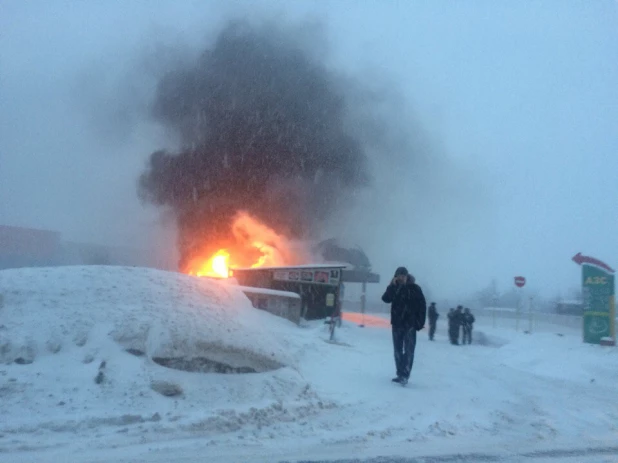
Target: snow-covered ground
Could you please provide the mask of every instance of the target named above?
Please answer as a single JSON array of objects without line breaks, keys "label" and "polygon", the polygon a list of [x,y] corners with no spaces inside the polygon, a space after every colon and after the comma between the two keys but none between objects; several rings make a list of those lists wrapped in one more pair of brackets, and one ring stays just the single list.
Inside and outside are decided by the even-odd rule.
[{"label": "snow-covered ground", "polygon": [[394,370],[389,326],[384,314],[364,317],[365,328],[359,328],[359,314],[347,314],[342,328],[337,331],[338,344],[328,343],[327,327],[317,321],[301,327],[252,307],[246,297],[234,285],[155,270],[105,267],[62,267],[0,271],[0,292],[5,296],[0,321],[0,462],[93,462],[294,461],[396,455],[408,457],[462,453],[511,455],[539,450],[613,446],[618,442],[618,349],[582,344],[579,329],[544,326],[544,331],[527,334],[478,322],[472,346],[451,346],[446,339],[444,322],[439,327],[436,342],[429,342],[425,331],[420,333],[412,379],[406,388],[390,382]]}]

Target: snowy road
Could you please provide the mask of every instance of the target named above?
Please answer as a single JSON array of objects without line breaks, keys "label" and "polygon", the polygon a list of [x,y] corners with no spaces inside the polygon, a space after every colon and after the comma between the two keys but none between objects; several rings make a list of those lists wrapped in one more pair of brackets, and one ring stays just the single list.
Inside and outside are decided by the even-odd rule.
[{"label": "snowy road", "polygon": [[303,460],[280,462],[281,463],[476,463],[514,463],[518,462],[535,463],[608,463],[618,462],[618,446],[614,447],[586,448],[565,450],[560,449],[522,453],[511,455],[502,455],[481,453],[455,454],[412,457],[379,457],[364,459],[355,458],[351,459],[323,460]]},{"label": "snowy road", "polygon": [[[51,458],[55,461],[71,461],[83,463],[102,463],[112,461],[116,463],[166,463],[170,461],[177,463],[199,463],[203,461],[234,463],[246,463],[270,461],[280,463],[520,463],[618,463],[618,446],[602,447],[561,448],[504,453],[488,452],[474,452],[431,454],[412,457],[392,456],[381,456],[352,458],[348,457],[309,459],[305,458],[295,459],[270,459],[265,455],[243,454],[242,450],[213,456],[208,449],[197,447],[191,444],[185,446],[177,444],[156,450],[152,448],[148,450],[139,446],[131,448],[104,450],[95,454],[63,454],[49,453],[44,457],[27,452],[11,455],[11,463],[35,463],[47,461]],[[349,448],[349,454],[358,453]]]}]

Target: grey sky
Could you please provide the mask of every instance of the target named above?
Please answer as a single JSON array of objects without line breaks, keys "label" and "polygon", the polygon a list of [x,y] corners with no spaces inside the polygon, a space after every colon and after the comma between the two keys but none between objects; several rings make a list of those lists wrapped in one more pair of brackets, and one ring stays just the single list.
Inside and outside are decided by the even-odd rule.
[{"label": "grey sky", "polygon": [[[429,1],[398,1],[269,2],[262,8],[287,20],[312,16],[327,22],[331,64],[350,74],[378,75],[401,91],[414,118],[423,125],[434,157],[420,169],[425,178],[410,180],[418,186],[388,184],[388,165],[377,169],[376,193],[365,197],[368,207],[350,212],[351,225],[337,227],[366,247],[379,270],[387,277],[397,264],[405,263],[436,291],[451,295],[486,285],[494,275],[503,289],[511,285],[513,275],[522,274],[549,295],[577,284],[578,270],[568,259],[580,250],[618,266],[618,40],[618,3],[614,1]],[[4,2],[0,31],[0,223],[58,229],[69,238],[136,245],[156,222],[156,213],[142,210],[135,195],[135,179],[150,151],[174,143],[154,127],[143,122],[136,108],[145,103],[152,80],[140,80],[136,59],[152,44],[179,41],[196,47],[222,19],[236,12],[255,14],[255,2],[235,2],[214,8],[197,1],[15,2]],[[133,88],[118,87],[117,80],[131,74]]]}]

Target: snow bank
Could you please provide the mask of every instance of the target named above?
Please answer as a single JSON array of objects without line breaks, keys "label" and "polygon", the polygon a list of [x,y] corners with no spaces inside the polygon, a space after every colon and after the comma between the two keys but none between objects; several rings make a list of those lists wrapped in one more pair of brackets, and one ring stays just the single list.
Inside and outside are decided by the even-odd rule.
[{"label": "snow bank", "polygon": [[512,341],[502,347],[496,355],[502,365],[513,369],[530,373],[541,377],[579,383],[595,383],[618,389],[618,350],[614,348],[606,348],[596,345],[584,344],[578,335],[565,335],[561,333],[541,333],[529,335],[519,333],[513,336]]},{"label": "snow bank", "polygon": [[[299,343],[295,343],[299,328],[286,320],[253,308],[239,288],[208,279],[201,279],[152,269],[92,266],[10,270],[0,271],[0,291],[5,296],[0,315],[0,416],[11,417],[0,424],[0,435],[20,436],[65,433],[67,439],[74,434],[115,432],[119,427],[129,434],[134,427],[164,430],[172,426],[181,431],[209,434],[269,423],[316,412],[323,405],[297,371]],[[10,448],[19,447],[19,439],[14,440]]]},{"label": "snow bank", "polygon": [[[93,345],[94,336],[98,342],[107,335],[121,347],[150,358],[188,358],[201,357],[238,367],[249,366],[261,372],[289,364],[291,360],[269,329],[271,324],[285,324],[253,309],[249,301],[237,288],[208,279],[200,279],[178,274],[147,269],[104,267],[65,267],[61,268],[7,270],[0,273],[0,282],[4,295],[4,305],[0,335],[0,362],[32,363],[38,356],[54,354],[71,346],[100,349],[100,345]],[[109,330],[102,334],[103,325]]]}]

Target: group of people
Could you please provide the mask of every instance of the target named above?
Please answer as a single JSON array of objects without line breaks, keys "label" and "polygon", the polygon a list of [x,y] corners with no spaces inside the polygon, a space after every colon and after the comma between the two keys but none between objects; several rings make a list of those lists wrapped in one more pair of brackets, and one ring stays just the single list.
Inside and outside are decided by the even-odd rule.
[{"label": "group of people", "polygon": [[475,320],[469,308],[463,308],[460,304],[456,309],[450,308],[448,315],[448,329],[450,342],[455,345],[459,345],[459,341],[460,333],[463,333],[462,344],[471,344],[472,340],[472,331]]},{"label": "group of people", "polygon": [[[391,304],[391,322],[396,374],[392,381],[404,385],[408,383],[414,360],[414,355],[416,344],[416,333],[425,327],[427,317],[429,321],[429,339],[433,341],[439,316],[434,302],[427,308],[425,297],[421,288],[405,267],[399,267],[382,297],[383,302]],[[449,339],[452,344],[459,345],[460,330],[463,332],[463,344],[471,344],[472,336],[472,327],[475,320],[469,309],[458,306],[456,310],[451,308],[448,314]]]},{"label": "group of people", "polygon": [[[472,330],[475,319],[469,308],[463,308],[460,304],[457,309],[451,308],[448,313],[448,333],[451,344],[459,345],[460,334],[463,334],[462,344],[471,344],[472,340]],[[429,339],[433,342],[439,315],[434,302],[432,302],[428,310],[429,326]]]}]

